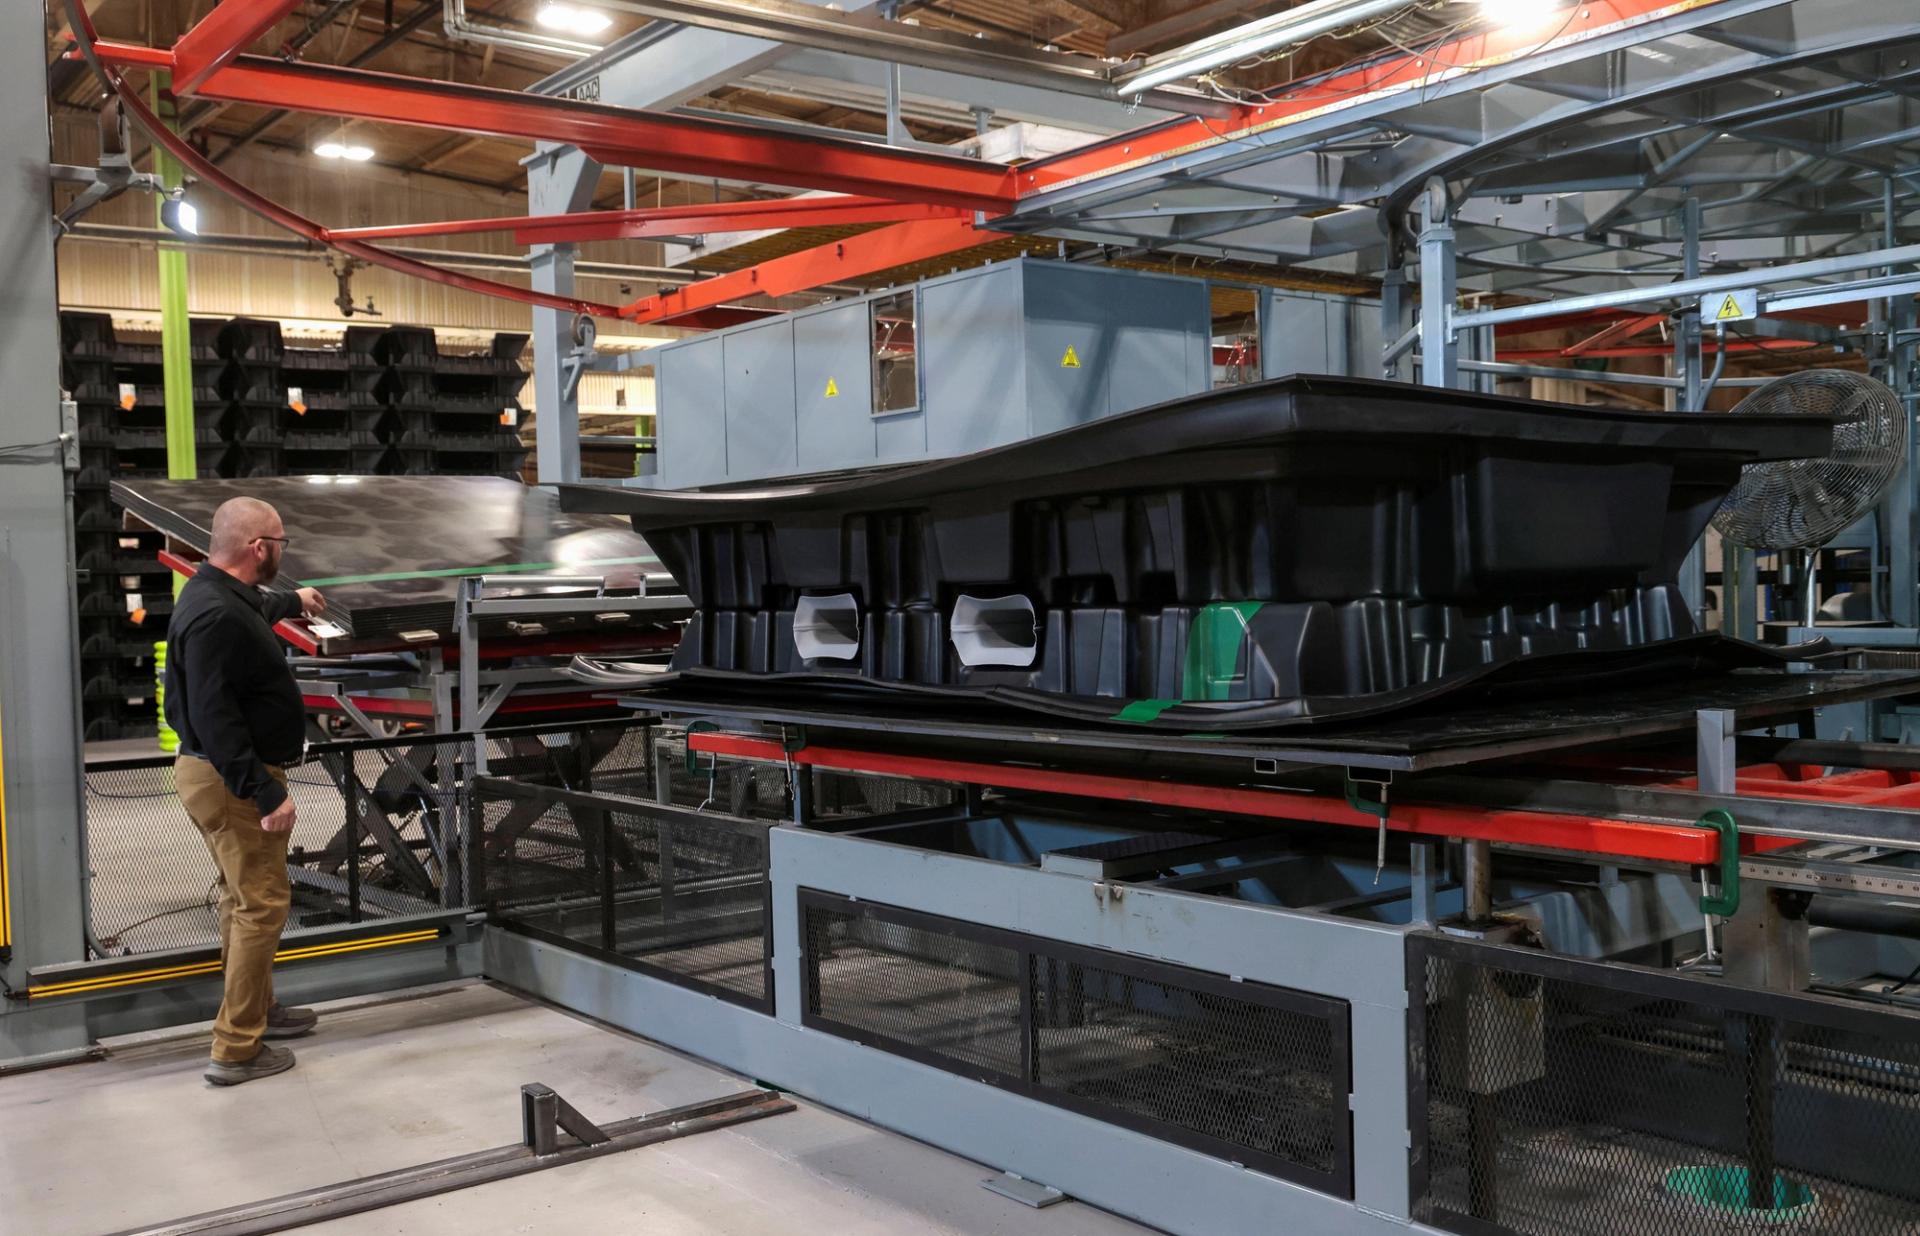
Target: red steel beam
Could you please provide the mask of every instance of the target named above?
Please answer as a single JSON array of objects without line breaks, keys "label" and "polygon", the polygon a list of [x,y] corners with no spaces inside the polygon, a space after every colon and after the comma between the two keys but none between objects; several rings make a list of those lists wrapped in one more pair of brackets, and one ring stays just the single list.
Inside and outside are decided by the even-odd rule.
[{"label": "red steel beam", "polygon": [[[894,148],[868,142],[779,133],[745,124],[611,107],[488,87],[431,81],[360,69],[288,63],[257,56],[240,56],[202,82],[194,95],[203,99],[513,139],[573,144],[601,162],[697,176],[742,179],[975,210],[1003,212],[1015,199],[1012,170],[979,160]],[[107,63],[118,63],[119,45],[98,43],[95,50]]]},{"label": "red steel beam", "polygon": [[1666,320],[1666,313],[1657,313],[1634,316],[1612,323],[1592,335],[1569,346],[1562,351],[1562,356],[1571,357],[1589,354],[1594,350],[1633,336]]},{"label": "red steel beam", "polygon": [[744,297],[755,295],[779,296],[965,250],[997,238],[995,233],[975,228],[970,218],[950,218],[901,223],[770,260],[761,264],[639,299],[622,308],[621,316],[640,323],[670,321]]},{"label": "red steel beam", "polygon": [[[789,755],[794,763],[834,769],[1196,809],[1292,822],[1307,822],[1375,829],[1381,822],[1334,797],[1212,786],[806,745]],[[1390,830],[1416,835],[1484,840],[1627,858],[1711,866],[1719,860],[1718,832],[1700,827],[1642,823],[1545,813],[1395,804],[1386,823]],[[777,763],[790,757],[777,740],[730,733],[700,732],[687,736],[690,751]]]},{"label": "red steel beam", "polygon": [[806,227],[896,222],[934,218],[956,218],[965,213],[955,208],[869,197],[838,196],[746,201],[625,210],[596,211],[546,216],[520,216],[336,229],[328,229],[331,238],[367,241],[454,235],[512,232],[520,245],[572,243],[601,240],[657,238],[715,232],[737,232]]},{"label": "red steel beam", "polygon": [[1166,156],[1237,140],[1307,118],[1343,110],[1382,92],[1414,90],[1590,37],[1610,28],[1711,6],[1717,0],[1598,0],[1576,6],[1551,38],[1543,41],[1538,26],[1524,22],[1467,36],[1408,55],[1387,56],[1350,70],[1296,86],[1270,104],[1244,106],[1223,121],[1198,117],[1124,134],[1019,168],[1018,186],[1022,196],[1149,163]]},{"label": "red steel beam", "polygon": [[183,34],[172,49],[173,88],[178,94],[193,92],[281,20],[299,7],[303,0],[223,0],[203,19]]}]

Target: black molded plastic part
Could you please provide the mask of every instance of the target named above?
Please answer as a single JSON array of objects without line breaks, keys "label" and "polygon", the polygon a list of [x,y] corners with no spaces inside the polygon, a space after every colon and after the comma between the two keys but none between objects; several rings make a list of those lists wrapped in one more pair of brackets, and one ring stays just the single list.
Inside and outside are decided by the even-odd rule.
[{"label": "black molded plastic part", "polygon": [[[1695,627],[1673,585],[1682,561],[1747,462],[1825,454],[1833,425],[1819,416],[1662,415],[1595,409],[1365,380],[1295,377],[1188,398],[957,459],[770,486],[677,492],[595,486],[566,487],[567,509],[625,513],[688,592],[697,610],[675,658],[674,669],[861,676],[878,682],[1031,691],[1125,701],[1247,703],[1390,695],[1538,653],[1635,648],[1691,634]],[[956,597],[1025,596],[1037,612],[1033,664],[1022,668],[963,666],[946,629]],[[860,605],[860,650],[849,660],[801,659],[790,630],[798,597],[850,593]]]}]

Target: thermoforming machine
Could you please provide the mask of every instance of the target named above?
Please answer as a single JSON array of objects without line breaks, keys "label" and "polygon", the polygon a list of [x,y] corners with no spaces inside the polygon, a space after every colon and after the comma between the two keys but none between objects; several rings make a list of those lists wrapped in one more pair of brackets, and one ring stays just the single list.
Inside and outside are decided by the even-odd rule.
[{"label": "thermoforming machine", "polygon": [[[1920,1229],[1920,988],[1920,788],[1913,748],[1830,737],[1857,708],[1920,691],[1914,671],[1865,668],[1817,642],[1771,649],[1697,633],[1671,588],[1682,558],[1746,465],[1826,452],[1831,418],[1635,416],[1345,380],[1295,379],[1193,398],[968,457],[730,492],[571,490],[570,506],[626,513],[686,589],[694,612],[669,673],[583,658],[577,673],[684,734],[685,767],[661,768],[653,801],[478,778],[477,814],[544,824],[483,825],[490,975],[995,1167],[996,1187],[1036,1206],[1071,1195],[1174,1232],[1719,1233],[1759,1222],[1807,1232],[1888,1233]],[[772,811],[720,814],[722,777],[755,768]]]}]

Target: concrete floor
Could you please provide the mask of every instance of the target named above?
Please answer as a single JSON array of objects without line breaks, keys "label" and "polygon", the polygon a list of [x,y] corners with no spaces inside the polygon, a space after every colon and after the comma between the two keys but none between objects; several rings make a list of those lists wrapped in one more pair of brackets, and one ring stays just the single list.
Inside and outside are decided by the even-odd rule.
[{"label": "concrete floor", "polygon": [[[477,982],[331,1009],[319,1034],[294,1044],[301,1063],[290,1073],[224,1091],[201,1081],[205,1035],[172,1033],[116,1042],[108,1060],[0,1079],[0,1127],[10,1131],[0,1166],[0,1235],[91,1236],[518,1141],[518,1086],[543,1081],[595,1120],[611,1120],[734,1092],[748,1083],[719,1069]],[[840,1236],[1144,1235],[1149,1230],[1072,1200],[1037,1212],[981,1189],[987,1168],[803,1102],[798,1110],[764,1120],[302,1229],[320,1236],[623,1233],[700,1236],[819,1232]]]}]

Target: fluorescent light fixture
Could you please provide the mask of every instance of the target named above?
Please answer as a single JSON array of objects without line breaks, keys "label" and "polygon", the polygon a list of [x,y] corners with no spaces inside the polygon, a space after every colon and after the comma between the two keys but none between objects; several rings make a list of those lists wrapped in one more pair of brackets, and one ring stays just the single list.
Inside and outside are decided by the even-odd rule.
[{"label": "fluorescent light fixture", "polygon": [[1304,4],[1150,58],[1134,73],[1118,80],[1118,94],[1124,98],[1170,82],[1202,74],[1278,47],[1297,43],[1412,6],[1412,0],[1311,0]]},{"label": "fluorescent light fixture", "polygon": [[550,1],[539,9],[535,18],[537,24],[548,29],[569,34],[588,36],[603,33],[611,24],[611,18],[602,10]]},{"label": "fluorescent light fixture", "polygon": [[161,219],[164,226],[176,235],[183,238],[195,238],[199,235],[197,209],[183,198],[170,197],[163,200],[161,208]]},{"label": "fluorescent light fixture", "polygon": [[1501,29],[1520,31],[1544,25],[1558,16],[1566,6],[1565,0],[1473,0],[1480,11],[1493,25]]},{"label": "fluorescent light fixture", "polygon": [[329,140],[317,144],[313,149],[314,154],[323,158],[356,162],[365,162],[371,160],[376,153],[372,148],[362,144],[349,144],[338,141]]}]

